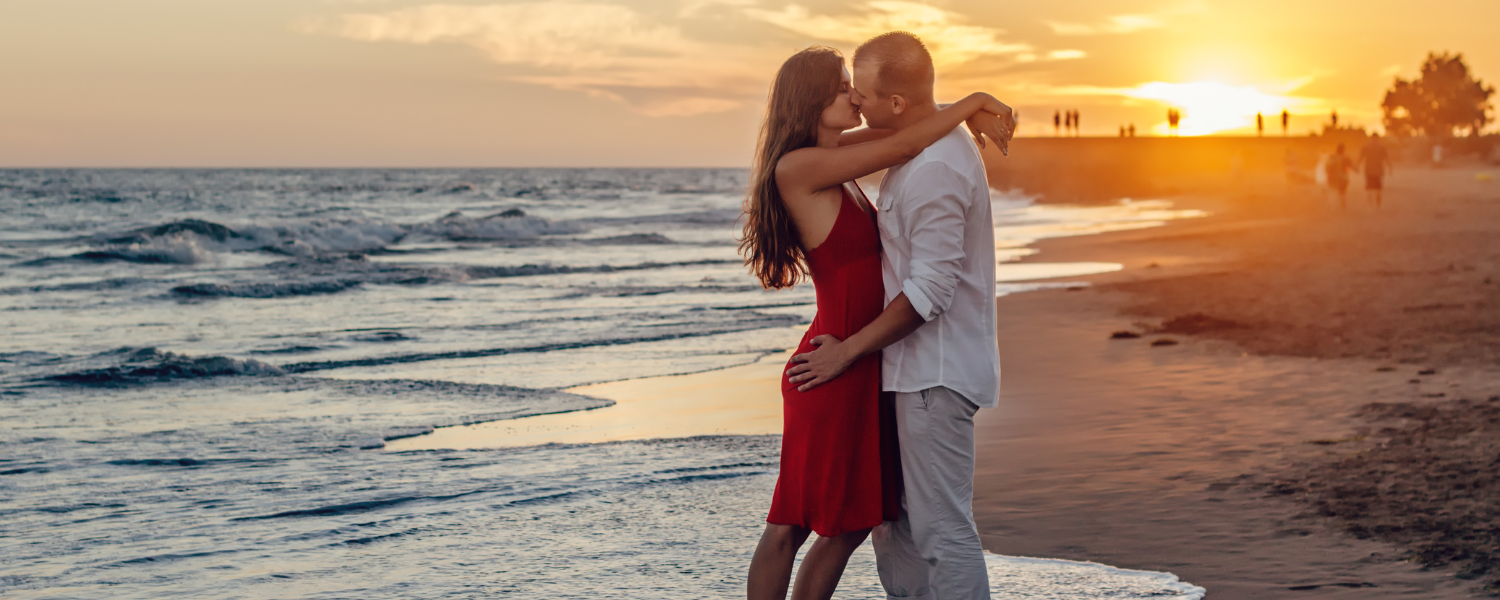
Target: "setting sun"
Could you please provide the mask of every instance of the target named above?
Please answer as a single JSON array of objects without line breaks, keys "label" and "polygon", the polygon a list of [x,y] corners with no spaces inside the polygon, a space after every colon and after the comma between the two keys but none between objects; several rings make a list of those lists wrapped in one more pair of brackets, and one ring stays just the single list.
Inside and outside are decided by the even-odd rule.
[{"label": "setting sun", "polygon": [[[1217,82],[1201,82],[1179,83],[1151,82],[1126,91],[1124,95],[1134,98],[1159,101],[1166,106],[1181,110],[1183,116],[1178,133],[1185,136],[1198,136],[1254,127],[1257,113],[1266,116],[1268,129],[1272,127],[1271,121],[1278,117],[1282,110],[1305,111],[1319,107],[1322,103],[1315,99],[1272,94],[1260,91],[1253,86],[1233,86]],[[1153,126],[1153,132],[1160,135],[1168,134],[1169,124],[1162,122]]]}]

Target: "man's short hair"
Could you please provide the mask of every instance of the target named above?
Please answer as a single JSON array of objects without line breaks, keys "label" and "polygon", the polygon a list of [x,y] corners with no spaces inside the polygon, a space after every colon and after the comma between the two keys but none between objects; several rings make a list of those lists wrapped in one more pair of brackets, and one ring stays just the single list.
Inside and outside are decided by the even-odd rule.
[{"label": "man's short hair", "polygon": [[894,31],[871,38],[858,47],[853,56],[853,63],[873,62],[877,67],[874,92],[883,97],[900,95],[915,103],[932,101],[935,71],[930,53],[918,37],[908,32]]}]

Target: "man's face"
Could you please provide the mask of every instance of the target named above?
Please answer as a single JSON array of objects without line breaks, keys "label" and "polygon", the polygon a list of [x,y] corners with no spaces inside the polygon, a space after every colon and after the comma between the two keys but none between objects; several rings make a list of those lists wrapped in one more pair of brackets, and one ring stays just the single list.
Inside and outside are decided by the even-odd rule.
[{"label": "man's face", "polygon": [[870,61],[863,61],[854,63],[851,97],[851,102],[858,106],[866,122],[872,128],[884,129],[893,128],[895,118],[890,101],[881,101],[875,92],[877,80],[878,66]]}]

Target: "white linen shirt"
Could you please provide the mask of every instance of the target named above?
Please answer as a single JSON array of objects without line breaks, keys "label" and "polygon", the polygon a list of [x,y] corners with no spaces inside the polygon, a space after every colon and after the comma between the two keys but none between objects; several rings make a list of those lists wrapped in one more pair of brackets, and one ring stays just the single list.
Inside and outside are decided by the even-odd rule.
[{"label": "white linen shirt", "polygon": [[887,304],[902,292],[926,322],[910,335],[882,350],[882,386],[885,391],[916,392],[941,385],[955,391],[982,408],[997,406],[1000,374],[995,307],[995,257],[992,213],[984,167],[977,148],[964,128],[957,128],[907,163],[889,169],[880,184],[878,223],[882,244],[882,269]]}]

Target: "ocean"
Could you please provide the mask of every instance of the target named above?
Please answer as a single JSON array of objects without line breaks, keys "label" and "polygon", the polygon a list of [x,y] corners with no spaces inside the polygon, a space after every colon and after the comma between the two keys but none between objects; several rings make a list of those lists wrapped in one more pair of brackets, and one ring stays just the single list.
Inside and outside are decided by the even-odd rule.
[{"label": "ocean", "polygon": [[[769,293],[748,276],[736,253],[736,222],[748,173],[739,169],[0,170],[0,597],[13,598],[665,598],[737,598],[776,475],[777,436],[718,436],[473,450],[390,451],[385,444],[451,426],[581,410],[608,410],[609,401],[566,391],[585,384],[705,371],[750,363],[794,345],[815,308],[811,286]],[[1036,239],[1144,227],[1195,215],[1160,200],[1085,207],[1042,205],[1022,194],[994,193],[1001,294],[1068,284],[1036,280],[1118,269],[1109,263],[1015,263]],[[1201,598],[1203,591],[1172,576],[1083,563],[991,556],[997,598]],[[879,598],[868,546],[852,561],[839,598]],[[453,380],[454,365],[479,363],[486,378]]]}]

